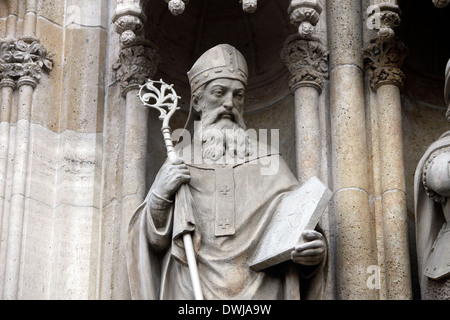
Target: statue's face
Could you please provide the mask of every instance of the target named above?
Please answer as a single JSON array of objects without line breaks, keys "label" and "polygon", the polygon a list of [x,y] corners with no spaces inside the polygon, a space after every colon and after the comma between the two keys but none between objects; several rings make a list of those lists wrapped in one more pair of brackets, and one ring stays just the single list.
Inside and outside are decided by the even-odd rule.
[{"label": "statue's face", "polygon": [[238,122],[238,116],[243,117],[243,112],[245,96],[245,88],[241,81],[230,79],[223,78],[225,79],[218,79],[210,81],[205,87],[202,96],[201,109],[202,117],[208,117],[213,114],[212,122],[227,121]]}]

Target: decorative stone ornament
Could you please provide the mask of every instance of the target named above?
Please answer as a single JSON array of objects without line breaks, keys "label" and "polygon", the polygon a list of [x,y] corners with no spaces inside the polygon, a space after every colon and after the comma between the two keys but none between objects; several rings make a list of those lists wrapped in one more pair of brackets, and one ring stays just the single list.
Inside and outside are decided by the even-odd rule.
[{"label": "decorative stone ornament", "polygon": [[165,0],[168,4],[169,11],[174,15],[179,15],[183,13],[187,4],[188,4],[189,0]]},{"label": "decorative stone ornament", "polygon": [[299,86],[312,86],[317,88],[321,93],[324,77],[328,76],[328,53],[326,49],[319,41],[311,40],[304,40],[300,35],[296,34],[291,36],[286,40],[281,56],[292,76],[289,85],[293,92]]},{"label": "decorative stone ornament", "polygon": [[119,59],[113,66],[115,80],[120,80],[123,96],[131,89],[137,89],[156,73],[158,64],[160,60],[158,52],[153,44],[144,37],[144,23],[146,22],[145,9],[145,2],[136,0],[127,1],[121,0],[116,3],[116,10],[112,20],[116,31],[120,36],[121,49],[119,55]]},{"label": "decorative stone ornament", "polygon": [[244,11],[248,13],[252,13],[256,11],[257,9],[257,0],[240,0],[241,3],[242,1],[242,6]]},{"label": "decorative stone ornament", "polygon": [[2,80],[9,79],[15,81],[26,78],[35,86],[38,82],[41,76],[42,71],[48,71],[52,70],[53,64],[51,55],[47,51],[40,42],[36,40],[30,43],[20,40],[2,40],[0,43],[0,77]]},{"label": "decorative stone ornament", "polygon": [[369,70],[370,74],[371,87],[375,92],[382,84],[393,84],[401,88],[403,85],[405,79],[405,75],[400,69],[405,59],[408,55],[408,49],[402,41],[396,38],[393,38],[386,40],[382,38],[377,38],[372,40],[364,52],[366,66]]},{"label": "decorative stone ornament", "polygon": [[120,35],[120,41],[122,45],[126,46],[130,46],[136,44],[138,35],[140,35],[143,29],[143,22],[139,17],[131,15],[125,15],[117,18],[114,22],[116,32]]},{"label": "decorative stone ornament", "polygon": [[305,38],[311,38],[314,32],[314,26],[316,26],[319,20],[320,15],[322,11],[322,6],[318,0],[292,0],[288,8],[288,13],[290,17],[291,23],[298,26],[298,30],[300,35]]},{"label": "decorative stone ornament", "polygon": [[372,29],[378,30],[378,36],[381,38],[389,39],[393,38],[395,34],[394,29],[400,25],[401,21],[401,10],[397,5],[389,3],[380,3],[382,4],[373,5],[368,8],[368,25],[370,25]]},{"label": "decorative stone ornament", "polygon": [[143,32],[144,23],[146,22],[145,7],[146,2],[142,0],[117,0],[116,5],[115,12],[112,21],[114,24],[115,30],[120,36],[120,41],[122,46],[131,46],[135,44],[138,40],[139,36],[141,36]]},{"label": "decorative stone ornament", "polygon": [[142,41],[141,43],[133,46],[123,48],[120,52],[118,61],[112,66],[115,73],[115,78],[121,81],[120,82],[122,87],[122,93],[125,95],[128,90],[134,88],[138,88],[138,86],[144,83],[156,73],[160,58],[158,52],[151,44],[152,43]]}]

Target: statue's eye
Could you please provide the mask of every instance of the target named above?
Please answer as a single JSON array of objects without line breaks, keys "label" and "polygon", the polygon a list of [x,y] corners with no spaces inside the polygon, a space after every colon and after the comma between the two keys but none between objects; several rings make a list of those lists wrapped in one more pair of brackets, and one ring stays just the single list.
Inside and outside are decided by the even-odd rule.
[{"label": "statue's eye", "polygon": [[213,94],[217,97],[222,97],[224,93],[223,94],[223,90],[219,89],[215,89],[213,92]]},{"label": "statue's eye", "polygon": [[245,95],[244,94],[243,92],[238,92],[234,94],[235,97],[239,99],[243,99]]}]

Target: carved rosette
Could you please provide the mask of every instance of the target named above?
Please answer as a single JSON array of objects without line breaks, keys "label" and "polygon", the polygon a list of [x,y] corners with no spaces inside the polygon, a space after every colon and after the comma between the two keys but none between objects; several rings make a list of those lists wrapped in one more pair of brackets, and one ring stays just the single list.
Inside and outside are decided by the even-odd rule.
[{"label": "carved rosette", "polygon": [[257,6],[258,4],[257,0],[240,0],[242,3],[242,7],[244,11],[248,13],[252,13],[256,11],[257,10]]},{"label": "carved rosette", "polygon": [[186,6],[189,2],[189,0],[165,0],[168,4],[168,8],[171,13],[176,16],[182,14],[185,10]]},{"label": "carved rosette", "polygon": [[322,7],[319,0],[292,0],[288,8],[288,14],[289,14],[291,23],[298,27],[299,34],[304,38],[308,39],[312,37],[314,33],[314,28],[317,24],[319,20],[322,11]]},{"label": "carved rosette", "polygon": [[293,93],[298,87],[305,86],[311,86],[316,88],[320,93],[322,89],[324,80],[328,75],[328,53],[326,49],[319,41],[313,40],[306,40],[297,34],[291,36],[286,40],[281,56],[291,74],[289,85]]},{"label": "carved rosette", "polygon": [[[168,4],[168,8],[171,13],[176,16],[181,14],[184,13],[185,9],[189,2],[189,0],[166,0],[164,1]],[[242,5],[243,10],[248,13],[252,13],[256,11],[257,9],[257,5],[258,1],[256,0],[239,0],[239,1]]]},{"label": "carved rosette", "polygon": [[2,86],[8,86],[12,87],[17,85],[28,84],[34,87],[37,85],[41,77],[42,71],[51,71],[53,66],[52,57],[38,40],[27,42],[23,40],[9,39],[11,40],[0,40],[0,78]]},{"label": "carved rosette", "polygon": [[125,47],[134,45],[138,40],[138,36],[142,33],[144,25],[142,21],[139,17],[131,15],[126,15],[117,18],[114,23],[116,32],[120,35],[120,39],[121,45]]},{"label": "carved rosette", "polygon": [[370,29],[378,30],[378,37],[386,39],[392,39],[395,35],[394,29],[400,25],[401,21],[401,10],[397,5],[389,3],[380,3],[382,4],[372,5],[367,9],[368,15],[368,25]]},{"label": "carved rosette", "polygon": [[392,38],[387,40],[382,38],[378,38],[371,41],[367,48],[364,51],[364,57],[365,65],[369,72],[371,87],[375,92],[380,86],[388,84],[396,85],[400,88],[402,88],[404,84],[405,76],[401,69],[404,61],[408,55],[408,50],[405,44],[397,38]]}]

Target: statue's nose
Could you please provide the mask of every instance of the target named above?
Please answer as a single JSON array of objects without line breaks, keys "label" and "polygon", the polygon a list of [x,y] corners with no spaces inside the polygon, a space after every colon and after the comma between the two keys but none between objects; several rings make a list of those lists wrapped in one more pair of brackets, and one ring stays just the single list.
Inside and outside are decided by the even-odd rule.
[{"label": "statue's nose", "polygon": [[224,98],[223,106],[228,110],[231,110],[233,107],[233,98],[232,94],[227,94]]}]

